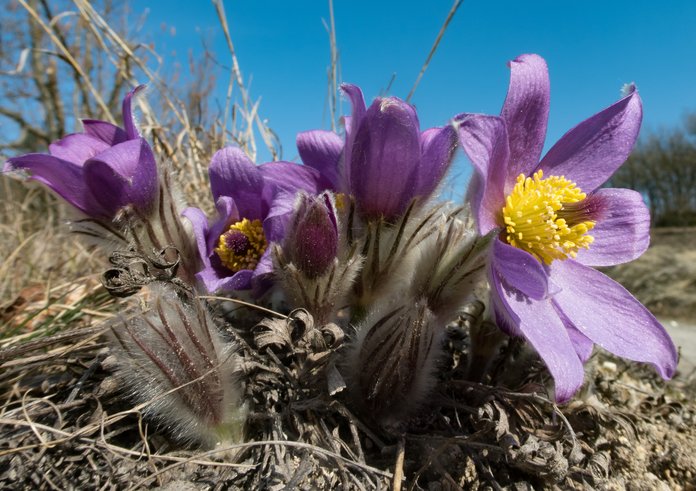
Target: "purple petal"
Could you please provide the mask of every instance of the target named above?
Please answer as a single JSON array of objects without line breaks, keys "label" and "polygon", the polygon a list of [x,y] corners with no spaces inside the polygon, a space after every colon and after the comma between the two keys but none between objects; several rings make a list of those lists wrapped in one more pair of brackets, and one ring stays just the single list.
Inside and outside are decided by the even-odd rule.
[{"label": "purple petal", "polygon": [[250,294],[253,298],[257,299],[263,297],[272,287],[274,282],[272,258],[270,253],[270,249],[267,249],[260,259],[255,270],[250,282],[251,289]]},{"label": "purple petal", "polygon": [[673,343],[664,328],[647,309],[624,288],[600,272],[571,260],[553,262],[549,267],[552,278],[563,289],[553,297],[554,301],[579,331],[601,347],[619,356],[641,362],[652,363],[664,379],[673,377],[677,363],[677,352]]},{"label": "purple petal", "polygon": [[464,151],[481,176],[479,187],[471,197],[475,200],[472,205],[477,216],[478,224],[481,233],[485,234],[494,228],[501,226],[500,219],[501,210],[505,204],[505,178],[507,170],[509,151],[506,127],[502,118],[492,116],[473,114],[461,114],[455,117],[455,125],[458,129],[460,143]]},{"label": "purple petal", "polygon": [[95,137],[80,133],[68,135],[61,139],[49,145],[49,151],[52,156],[74,163],[81,166],[84,162],[110,147],[110,145]]},{"label": "purple petal", "polygon": [[253,271],[249,270],[242,270],[229,276],[222,276],[218,271],[213,268],[205,268],[196,274],[196,278],[201,282],[209,293],[213,293],[222,291],[245,290],[251,288],[251,282],[253,275]]},{"label": "purple petal", "polygon": [[592,354],[594,346],[593,342],[578,330],[575,327],[553,300],[551,299],[553,306],[568,332],[569,337],[580,359],[583,364],[589,359]]},{"label": "purple petal", "polygon": [[352,114],[349,123],[346,127],[346,132],[349,133],[356,129],[355,126],[359,125],[366,111],[366,106],[363,94],[360,88],[356,85],[343,83],[345,84],[341,84],[341,90],[349,97],[352,107]]},{"label": "purple petal", "polygon": [[489,283],[492,291],[491,296],[491,303],[493,314],[493,318],[495,323],[500,330],[507,335],[513,337],[523,337],[523,335],[519,328],[520,327],[514,323],[519,319],[511,319],[507,312],[506,308],[498,297],[498,293],[492,293],[497,291],[502,287],[499,284],[501,280],[489,278]]},{"label": "purple petal", "polygon": [[306,166],[290,162],[279,161],[266,163],[258,167],[266,185],[272,185],[274,193],[280,191],[289,193],[293,195],[299,191],[304,191],[311,194],[318,194],[329,186],[330,184],[316,169]]},{"label": "purple petal", "polygon": [[128,140],[128,136],[123,129],[108,122],[99,120],[83,119],[82,122],[85,134],[92,136],[111,146],[121,143]]},{"label": "purple petal", "polygon": [[575,348],[562,321],[548,300],[535,301],[505,283],[504,279],[500,278],[491,285],[493,301],[498,314],[505,317],[505,323],[516,326],[523,335],[535,349],[547,366],[555,381],[555,394],[557,402],[566,402],[582,385],[584,374],[583,367]]},{"label": "purple petal", "polygon": [[217,211],[219,220],[227,224],[225,227],[226,228],[234,223],[239,221],[243,218],[240,214],[236,204],[233,199],[228,196],[220,196],[215,204],[215,208]]},{"label": "purple petal", "polygon": [[253,279],[259,276],[268,274],[273,271],[272,257],[271,252],[271,248],[267,248],[266,250],[259,260],[255,269],[253,273],[252,279]]},{"label": "purple petal", "polygon": [[31,179],[39,181],[55,192],[73,206],[77,208],[87,215],[98,217],[104,217],[110,214],[96,202],[84,181],[83,167],[50,155],[34,153],[8,159],[4,167],[5,172],[19,169],[29,172]]},{"label": "purple petal", "polygon": [[211,266],[209,254],[212,250],[208,244],[208,219],[203,211],[194,207],[189,207],[182,212],[182,216],[188,219],[191,224],[201,260],[205,267],[208,268]]},{"label": "purple petal", "polygon": [[417,116],[412,106],[395,98],[376,99],[367,111],[362,122],[357,129],[350,156],[349,185],[360,212],[367,216],[376,218],[382,216],[388,219],[395,218],[401,214],[416,195],[420,158],[420,134]]},{"label": "purple petal", "polygon": [[333,190],[339,190],[339,163],[344,144],[342,138],[333,132],[321,130],[305,131],[298,134],[296,140],[297,147],[301,158],[304,164],[317,170],[329,181]]},{"label": "purple petal", "polygon": [[347,95],[350,100],[352,108],[352,116],[344,118],[345,126],[344,168],[343,170],[345,177],[350,175],[351,159],[353,143],[358,129],[363,119],[366,112],[366,107],[362,91],[356,85],[348,84],[342,84],[341,89]]},{"label": "purple petal", "polygon": [[122,116],[126,135],[129,140],[135,139],[140,136],[138,131],[132,111],[132,98],[146,86],[144,85],[139,85],[125,96],[122,105]]},{"label": "purple petal", "polygon": [[583,192],[590,193],[606,182],[627,158],[631,151],[638,135],[642,118],[642,103],[638,94],[634,89],[629,95],[583,122],[565,134],[548,152],[539,165],[546,176],[556,175],[563,176],[576,183]]},{"label": "purple petal", "polygon": [[281,192],[276,196],[271,205],[268,213],[263,223],[264,233],[268,242],[282,242],[293,212],[295,199],[295,195]]},{"label": "purple petal", "polygon": [[609,266],[623,263],[633,260],[642,255],[649,246],[650,238],[650,214],[639,192],[627,189],[606,188],[597,190],[594,194],[599,199],[602,209],[595,226],[589,233],[595,238],[589,249],[579,249],[576,261],[588,266]]},{"label": "purple petal", "polygon": [[156,163],[154,155],[148,143],[143,138],[138,138],[111,147],[84,163],[84,174],[87,185],[98,202],[113,215],[122,207],[128,204],[132,204],[142,210],[146,210],[152,205],[157,193],[158,180]]},{"label": "purple petal", "polygon": [[229,197],[221,196],[216,203],[216,208],[218,212],[218,220],[212,223],[206,231],[206,249],[208,257],[213,257],[215,247],[217,247],[220,236],[228,230],[231,225],[241,220],[235,203],[233,199]]},{"label": "purple petal", "polygon": [[263,211],[262,194],[264,186],[263,178],[260,170],[247,156],[242,150],[236,147],[226,147],[214,153],[209,170],[211,188],[214,199],[216,203],[221,196],[228,196],[233,198],[242,217],[253,219],[263,219]]},{"label": "purple petal", "polygon": [[494,274],[504,278],[505,282],[532,299],[538,300],[546,298],[548,293],[548,275],[539,261],[526,251],[504,243],[500,240],[493,240],[491,264]]},{"label": "purple petal", "polygon": [[501,117],[505,120],[508,132],[510,153],[509,166],[507,177],[509,186],[514,185],[515,180],[520,173],[530,176],[538,165],[545,139],[549,111],[550,87],[547,65],[539,55],[522,55],[509,63],[511,71],[510,81],[507,96],[501,112]]},{"label": "purple petal", "polygon": [[431,128],[422,132],[420,136],[422,157],[419,169],[419,177],[417,186],[419,195],[425,197],[429,197],[434,191],[440,183],[448,170],[453,160],[458,141],[456,131],[452,125],[442,127]]}]

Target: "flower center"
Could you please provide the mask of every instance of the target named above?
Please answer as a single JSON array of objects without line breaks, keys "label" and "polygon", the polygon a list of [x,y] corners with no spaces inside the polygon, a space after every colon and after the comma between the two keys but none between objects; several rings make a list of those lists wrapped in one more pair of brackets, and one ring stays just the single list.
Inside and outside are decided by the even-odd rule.
[{"label": "flower center", "polygon": [[343,193],[335,192],[334,195],[334,201],[335,207],[338,212],[342,212],[346,210],[350,203],[350,197]]},{"label": "flower center", "polygon": [[233,272],[237,272],[244,269],[250,270],[254,270],[261,256],[266,249],[267,245],[266,239],[264,234],[261,221],[257,219],[252,221],[245,218],[231,225],[228,230],[219,237],[218,246],[215,250],[223,265]]},{"label": "flower center", "polygon": [[543,179],[543,173],[540,169],[531,178],[520,175],[502,210],[506,231],[507,242],[532,254],[540,261],[549,264],[555,259],[564,260],[570,257],[576,257],[578,249],[583,248],[588,249],[594,238],[587,233],[596,225],[592,218],[594,205],[576,185],[563,177],[553,176]]}]

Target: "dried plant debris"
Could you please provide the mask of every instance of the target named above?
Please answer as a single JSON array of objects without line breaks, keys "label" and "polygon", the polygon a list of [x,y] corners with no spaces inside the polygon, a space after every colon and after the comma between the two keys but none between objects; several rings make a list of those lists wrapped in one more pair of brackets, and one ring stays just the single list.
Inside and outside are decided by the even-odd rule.
[{"label": "dried plant debris", "polygon": [[[126,403],[114,355],[93,332],[44,339],[32,349],[2,356],[2,442],[0,450],[0,487],[46,489],[92,488],[115,489],[388,489],[397,483],[403,489],[660,489],[688,489],[696,464],[693,448],[696,417],[693,390],[686,382],[664,383],[649,370],[600,354],[591,361],[591,378],[582,396],[561,408],[543,395],[541,380],[525,380],[514,390],[497,387],[489,372],[480,384],[459,377],[466,362],[468,340],[452,328],[448,342],[461,348],[459,366],[452,360],[429,404],[400,428],[400,434],[373,427],[345,406],[345,386],[331,355],[343,349],[344,331],[334,324],[318,326],[305,310],[295,310],[287,316],[268,317],[252,329],[236,330],[229,326],[225,333],[237,346],[250,403],[246,442],[232,445],[236,456],[217,448],[206,451],[183,447],[165,425],[153,426],[141,418],[147,408]],[[505,345],[499,350],[505,367],[515,362]]]}]

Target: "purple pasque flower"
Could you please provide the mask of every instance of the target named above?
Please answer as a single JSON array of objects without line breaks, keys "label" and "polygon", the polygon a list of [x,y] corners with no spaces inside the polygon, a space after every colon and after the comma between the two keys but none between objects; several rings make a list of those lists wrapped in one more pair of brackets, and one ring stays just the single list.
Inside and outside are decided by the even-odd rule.
[{"label": "purple pasque flower", "polygon": [[626,189],[600,188],[627,158],[637,138],[642,117],[641,100],[634,86],[630,86],[625,97],[571,129],[540,159],[545,137],[549,106],[549,79],[545,61],[537,55],[522,55],[510,63],[511,75],[509,90],[500,117],[464,113],[455,117],[462,147],[477,170],[469,193],[482,235],[497,228],[502,231],[493,244],[488,271],[493,307],[499,325],[510,334],[524,336],[544,360],[555,380],[557,401],[567,401],[583,383],[583,363],[590,357],[594,343],[621,357],[653,364],[663,378],[670,378],[675,372],[677,355],[674,345],[665,330],[648,310],[620,285],[591,267],[615,265],[635,259],[647,249],[649,242],[649,213],[639,193]]},{"label": "purple pasque flower", "polygon": [[421,131],[415,108],[397,97],[377,98],[367,108],[361,90],[355,85],[343,84],[342,89],[350,99],[352,106],[352,115],[345,118],[345,140],[333,132],[316,130],[299,133],[296,144],[304,164],[319,170],[331,184],[333,190],[354,196],[358,212],[369,219],[385,218],[389,222],[401,216],[414,198],[426,199],[431,196],[443,178],[453,159],[457,144],[457,133],[451,125]]},{"label": "purple pasque flower", "polygon": [[282,241],[292,212],[296,192],[301,190],[314,194],[320,193],[325,187],[324,181],[315,169],[288,162],[272,162],[256,166],[240,148],[227,147],[216,152],[212,159],[209,172],[212,193],[219,215],[218,219],[210,225],[204,213],[196,208],[189,208],[183,213],[192,223],[203,267],[196,275],[209,292],[224,290],[242,290],[252,288],[254,280],[271,272],[272,266],[270,243]]},{"label": "purple pasque flower", "polygon": [[122,103],[124,129],[104,121],[83,119],[84,132],[71,134],[49,145],[49,154],[32,153],[8,159],[4,167],[4,171],[21,170],[28,172],[31,178],[44,184],[86,215],[95,218],[111,220],[122,207],[132,205],[142,212],[148,212],[157,195],[158,177],[155,157],[148,143],[139,134],[134,121],[131,106],[132,97],[145,86],[141,85],[127,94]]}]

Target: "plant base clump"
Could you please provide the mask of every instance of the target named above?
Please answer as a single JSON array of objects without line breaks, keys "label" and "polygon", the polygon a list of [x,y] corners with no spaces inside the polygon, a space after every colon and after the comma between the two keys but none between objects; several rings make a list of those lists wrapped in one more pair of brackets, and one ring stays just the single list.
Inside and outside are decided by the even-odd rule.
[{"label": "plant base clump", "polygon": [[448,357],[442,361],[442,373],[430,406],[400,427],[382,431],[369,426],[365,415],[353,414],[344,403],[345,385],[329,354],[343,346],[343,333],[333,325],[317,326],[306,312],[298,309],[285,318],[265,318],[247,329],[226,332],[241,345],[242,368],[247,376],[246,393],[251,403],[246,442],[236,446],[236,461],[225,460],[223,451],[184,449],[164,429],[147,424],[141,417],[144,408],[125,404],[110,351],[98,339],[101,329],[81,329],[27,343],[10,343],[0,353],[3,422],[0,455],[0,487],[45,489],[74,487],[114,489],[135,488],[194,489],[386,489],[400,483],[401,489],[534,489],[558,487],[566,489],[680,489],[693,478],[696,411],[696,382],[679,379],[667,384],[646,367],[632,365],[600,352],[588,363],[588,382],[580,398],[562,407],[537,394],[548,377],[541,363],[521,381],[509,378],[517,363],[529,363],[531,354],[515,343],[505,343],[478,384],[461,376],[468,368],[469,327],[477,320],[470,316],[447,330]]}]

